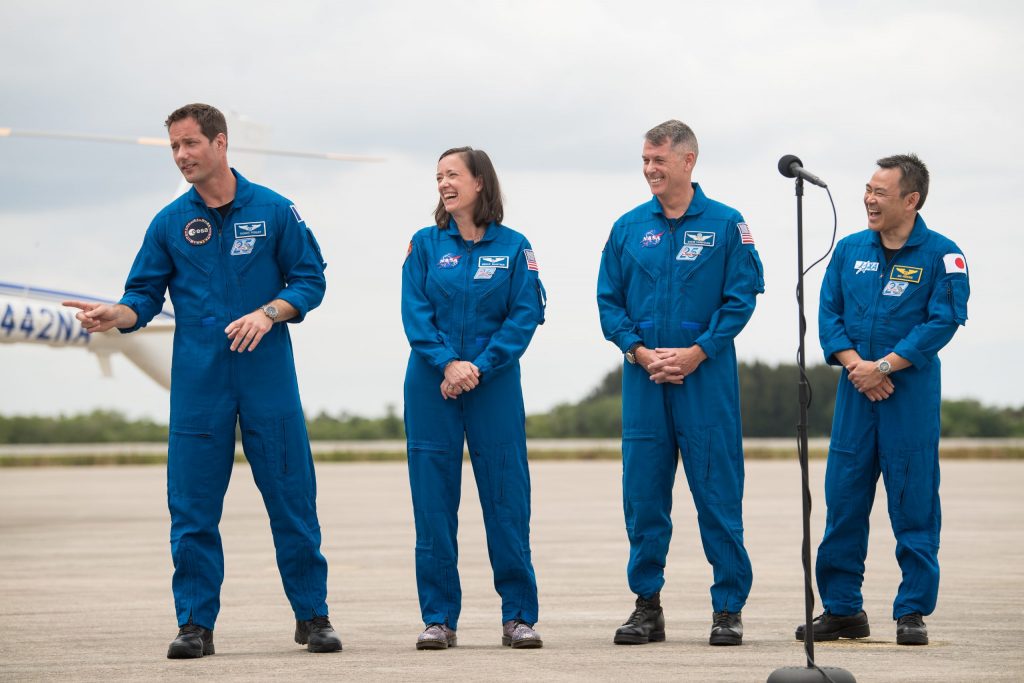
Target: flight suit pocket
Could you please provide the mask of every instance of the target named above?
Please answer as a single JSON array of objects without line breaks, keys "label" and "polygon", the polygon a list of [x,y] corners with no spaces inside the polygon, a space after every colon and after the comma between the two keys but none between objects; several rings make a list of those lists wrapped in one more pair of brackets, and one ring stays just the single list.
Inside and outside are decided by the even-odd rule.
[{"label": "flight suit pocket", "polygon": [[280,473],[285,491],[296,495],[315,496],[316,492],[312,456],[307,434],[304,415],[300,412],[281,419],[281,452]]},{"label": "flight suit pocket", "polygon": [[937,522],[938,463],[935,448],[913,448],[911,449],[899,449],[886,455],[887,482],[889,510],[894,523],[904,530],[927,530]]},{"label": "flight suit pocket", "polygon": [[203,427],[172,427],[169,434],[167,470],[169,492],[172,496],[188,498],[208,498],[214,495],[216,487],[213,483],[217,480],[208,471],[216,462],[217,454],[211,428]]},{"label": "flight suit pocket", "polygon": [[730,505],[738,503],[742,498],[744,471],[742,451],[736,444],[729,444],[720,426],[695,429],[682,440],[686,449],[683,455],[684,467],[687,472],[690,488],[696,498],[702,498],[709,503],[714,503]]},{"label": "flight suit pocket", "polygon": [[969,296],[969,284],[966,277],[961,278],[957,278],[947,282],[947,296],[952,312],[953,320],[959,325],[964,325],[968,319],[967,304]]},{"label": "flight suit pocket", "polygon": [[750,266],[753,274],[753,291],[757,293],[765,293],[765,282],[763,265],[756,251],[749,251]]},{"label": "flight suit pocket", "polygon": [[651,485],[651,476],[658,474],[654,470],[659,464],[657,456],[658,443],[655,431],[650,429],[624,427],[622,438],[623,460],[623,494],[627,502],[632,503],[653,500],[656,496],[656,488]]}]

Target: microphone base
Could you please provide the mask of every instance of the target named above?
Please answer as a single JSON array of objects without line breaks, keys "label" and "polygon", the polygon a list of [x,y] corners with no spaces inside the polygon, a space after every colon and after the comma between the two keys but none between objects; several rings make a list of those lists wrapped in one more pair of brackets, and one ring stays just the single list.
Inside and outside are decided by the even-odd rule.
[{"label": "microphone base", "polygon": [[[826,683],[830,680],[834,683],[856,683],[855,677],[843,668],[824,666],[820,670],[808,667],[785,667],[777,669],[768,677],[767,683]],[[828,673],[827,679],[822,672]]]}]

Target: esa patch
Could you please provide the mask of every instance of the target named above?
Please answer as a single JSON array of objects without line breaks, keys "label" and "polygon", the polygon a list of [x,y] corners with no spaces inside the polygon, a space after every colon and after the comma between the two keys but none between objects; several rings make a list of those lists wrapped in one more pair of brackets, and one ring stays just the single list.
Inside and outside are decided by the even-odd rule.
[{"label": "esa patch", "polygon": [[967,273],[967,267],[965,259],[962,254],[955,253],[951,253],[943,256],[946,274],[955,273]]},{"label": "esa patch", "polygon": [[648,248],[659,245],[664,231],[656,233],[654,230],[648,230],[643,236],[641,242],[641,248]]},{"label": "esa patch", "polygon": [[478,259],[478,267],[483,268],[508,269],[509,265],[509,256],[480,256]]},{"label": "esa patch", "polygon": [[302,223],[304,222],[297,209],[294,204],[289,207],[297,223]]},{"label": "esa patch", "polygon": [[262,221],[257,222],[239,223],[234,223],[234,235],[236,239],[263,237],[267,236],[266,222]]},{"label": "esa patch", "polygon": [[188,222],[184,228],[183,234],[187,242],[194,246],[200,246],[208,242],[212,236],[212,226],[205,218],[194,218]]},{"label": "esa patch", "polygon": [[255,244],[255,238],[251,237],[247,238],[236,239],[233,244],[230,255],[247,255],[252,252]]},{"label": "esa patch", "polygon": [[479,266],[474,276],[474,279],[491,279],[496,272],[497,268],[495,267]]},{"label": "esa patch", "polygon": [[867,272],[877,272],[879,268],[879,262],[875,261],[869,261],[857,260],[854,265],[856,274],[861,274]]},{"label": "esa patch", "polygon": [[451,269],[457,267],[462,256],[462,255],[451,253],[447,253],[437,262],[437,267],[443,269]]},{"label": "esa patch", "polygon": [[739,231],[742,245],[743,244],[755,245],[754,239],[747,224],[745,223],[738,223],[737,227]]},{"label": "esa patch", "polygon": [[702,246],[711,247],[715,246],[715,242],[716,234],[713,232],[697,231],[684,231],[684,246]]},{"label": "esa patch", "polygon": [[890,280],[886,285],[883,291],[883,296],[893,296],[898,297],[903,295],[909,285],[909,283],[905,281],[898,281]]},{"label": "esa patch", "polygon": [[924,268],[894,265],[890,275],[890,280],[900,281],[912,283],[920,283]]},{"label": "esa patch", "polygon": [[678,253],[675,260],[686,261],[694,261],[701,253],[703,249],[703,246],[690,246],[684,245]]}]

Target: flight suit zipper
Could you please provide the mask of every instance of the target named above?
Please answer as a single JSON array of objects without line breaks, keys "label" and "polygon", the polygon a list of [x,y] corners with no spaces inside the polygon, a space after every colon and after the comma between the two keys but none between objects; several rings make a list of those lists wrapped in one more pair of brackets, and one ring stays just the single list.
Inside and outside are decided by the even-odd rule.
[{"label": "flight suit zipper", "polygon": [[460,340],[459,357],[465,359],[465,334],[467,322],[468,302],[470,297],[473,292],[471,270],[472,272],[472,254],[475,243],[471,241],[466,245],[467,252],[466,277],[466,285],[464,289],[462,323],[460,331]]},{"label": "flight suit zipper", "polygon": [[881,298],[885,288],[885,285],[880,283],[886,278],[886,273],[890,272],[890,265],[895,263],[895,262],[905,247],[901,247],[893,256],[891,261],[886,260],[884,250],[879,242],[877,250],[881,252],[878,258],[880,263],[885,263],[885,267],[880,269],[879,281],[881,286],[876,286],[874,301],[869,311],[870,317],[870,326],[868,338],[868,351],[869,355],[875,355],[875,350],[874,331],[880,305]]}]

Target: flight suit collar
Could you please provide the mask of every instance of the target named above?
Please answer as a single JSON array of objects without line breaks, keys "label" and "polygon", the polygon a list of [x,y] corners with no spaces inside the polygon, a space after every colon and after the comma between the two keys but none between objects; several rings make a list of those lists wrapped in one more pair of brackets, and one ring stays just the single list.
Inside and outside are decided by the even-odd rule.
[{"label": "flight suit collar", "polygon": [[[233,168],[230,169],[236,180],[236,193],[231,207],[235,208],[246,205],[253,195],[254,191],[251,183]],[[199,194],[194,186],[190,188],[187,194],[188,199],[193,203],[202,207],[206,207],[205,202]]]},{"label": "flight suit collar", "polygon": [[[483,236],[477,244],[482,244],[493,241],[496,238],[502,227],[501,225],[491,221],[488,225]],[[454,218],[450,218],[446,232],[451,237],[461,240],[462,238]]]},{"label": "flight suit collar", "polygon": [[[709,201],[698,183],[691,183],[694,194],[686,211],[683,216],[689,217],[701,214],[706,208]],[[649,206],[653,214],[659,214],[664,215],[664,211],[657,196],[652,196]]]},{"label": "flight suit collar", "polygon": [[[922,216],[918,213],[915,218],[914,226],[910,235],[902,248],[917,246],[925,242],[930,231],[927,226]],[[881,249],[882,245],[879,233],[874,233],[872,237],[874,244]]]}]

